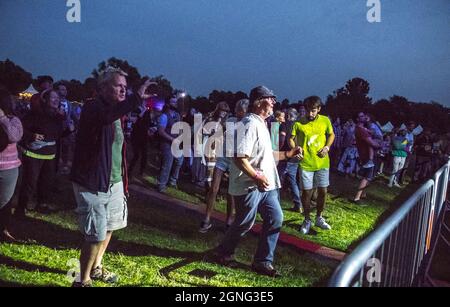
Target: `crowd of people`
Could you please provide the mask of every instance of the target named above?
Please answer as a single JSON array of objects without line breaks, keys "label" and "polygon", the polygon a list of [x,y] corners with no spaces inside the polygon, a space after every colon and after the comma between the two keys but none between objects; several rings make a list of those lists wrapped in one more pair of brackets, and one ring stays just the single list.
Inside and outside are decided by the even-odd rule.
[{"label": "crowd of people", "polygon": [[[26,218],[26,211],[32,209],[45,214],[55,210],[47,199],[57,173],[70,174],[79,218],[79,228],[85,238],[80,257],[81,278],[73,283],[75,287],[92,287],[92,279],[114,283],[119,278],[103,266],[103,258],[113,232],[127,226],[128,178],[139,164],[138,175],[144,175],[148,163],[149,147],[159,147],[160,172],[157,181],[157,191],[165,193],[168,187],[177,187],[182,169],[190,170],[192,183],[205,189],[206,209],[198,231],[206,234],[212,227],[211,215],[222,183],[227,178],[227,231],[221,243],[210,255],[214,260],[224,265],[233,265],[233,256],[240,240],[254,225],[258,212],[263,219],[262,230],[252,266],[256,273],[275,277],[280,275],[273,265],[276,246],[283,222],[283,214],[280,203],[280,190],[285,186],[289,189],[292,200],[291,210],[303,214],[304,220],[298,227],[301,234],[308,234],[313,226],[311,202],[316,204],[314,226],[324,230],[333,228],[323,216],[330,179],[330,171],[337,171],[343,176],[354,176],[362,180],[351,202],[362,204],[368,186],[375,176],[385,174],[388,187],[398,187],[405,182],[408,169],[413,170],[409,176],[414,181],[422,181],[429,177],[450,154],[450,139],[448,134],[439,135],[426,129],[420,134],[415,133],[415,122],[386,133],[376,122],[372,115],[360,112],[355,120],[351,119],[342,124],[339,118],[332,123],[329,117],[322,115],[322,100],[316,96],[307,97],[298,108],[276,109],[276,95],[264,85],[254,88],[247,99],[238,100],[233,111],[226,102],[219,102],[214,111],[201,117],[201,125],[196,124],[197,110],[187,108],[182,99],[174,97],[160,107],[149,107],[146,101],[151,96],[146,89],[153,83],[148,79],[134,93],[127,88],[127,74],[118,68],[108,68],[97,80],[97,95],[82,106],[67,101],[67,87],[61,82],[54,84],[52,77],[44,76],[38,80],[39,93],[33,96],[28,107],[16,104],[12,96],[5,90],[0,90],[0,219],[2,241],[16,241],[9,231],[11,220]],[[17,204],[13,210],[12,200],[18,179],[21,165],[21,179]],[[190,128],[187,144],[181,140],[187,131],[174,129],[180,122]],[[127,164],[126,143],[131,143],[132,154],[131,165]],[[31,205],[35,193],[37,197],[36,206]]]}]

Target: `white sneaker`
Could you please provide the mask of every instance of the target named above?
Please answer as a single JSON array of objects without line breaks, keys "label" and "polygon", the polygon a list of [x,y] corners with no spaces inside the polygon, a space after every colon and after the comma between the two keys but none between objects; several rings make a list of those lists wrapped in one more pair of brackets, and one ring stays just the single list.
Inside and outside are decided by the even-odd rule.
[{"label": "white sneaker", "polygon": [[397,183],[394,183],[394,186],[399,188],[403,187],[399,184]]},{"label": "white sneaker", "polygon": [[315,224],[315,226],[325,230],[330,230],[331,228],[331,226],[327,223],[323,217],[317,217]]},{"label": "white sneaker", "polygon": [[305,235],[309,233],[311,226],[312,223],[311,220],[309,220],[305,219],[300,228],[300,232]]}]

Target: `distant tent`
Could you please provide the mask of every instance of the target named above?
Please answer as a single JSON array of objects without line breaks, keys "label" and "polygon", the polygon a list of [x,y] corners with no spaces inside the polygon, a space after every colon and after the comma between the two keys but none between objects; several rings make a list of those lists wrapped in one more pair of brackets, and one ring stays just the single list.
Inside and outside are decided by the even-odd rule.
[{"label": "distant tent", "polygon": [[403,124],[400,126],[400,130],[407,130],[407,128],[405,124]]},{"label": "distant tent", "polygon": [[31,84],[26,90],[19,94],[19,97],[24,100],[29,101],[33,95],[38,93],[38,90],[37,92]]},{"label": "distant tent", "polygon": [[414,136],[420,135],[423,131],[424,130],[422,126],[420,125],[418,125],[412,132]]},{"label": "distant tent", "polygon": [[31,84],[23,93],[27,93],[33,95],[37,93],[38,93],[38,90],[37,92]]},{"label": "distant tent", "polygon": [[391,131],[395,128],[394,127],[391,122],[388,122],[388,123],[381,127],[381,128],[384,133],[388,133],[393,132]]}]

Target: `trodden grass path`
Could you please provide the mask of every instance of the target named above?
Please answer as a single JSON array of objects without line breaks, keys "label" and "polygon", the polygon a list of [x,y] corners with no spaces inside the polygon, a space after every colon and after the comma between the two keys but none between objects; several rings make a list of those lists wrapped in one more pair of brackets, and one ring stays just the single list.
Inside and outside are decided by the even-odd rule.
[{"label": "trodden grass path", "polygon": [[[314,227],[309,235],[301,235],[298,229],[303,220],[303,215],[288,210],[292,205],[289,194],[282,192],[282,206],[284,214],[283,232],[337,250],[348,253],[378,225],[411,195],[418,189],[417,185],[409,185],[404,188],[389,188],[386,184],[387,178],[381,176],[367,189],[367,197],[363,202],[364,206],[354,204],[348,200],[353,197],[359,183],[356,178],[345,178],[331,172],[329,193],[327,198],[324,216],[332,227],[332,231],[324,231]],[[204,207],[204,192],[187,180],[181,180],[177,189],[168,188],[166,195]],[[152,189],[156,187],[157,168],[152,166],[149,173],[139,181],[145,187]],[[226,212],[226,202],[224,198],[219,197],[215,208],[222,213]],[[200,218],[195,226],[199,228]],[[315,211],[311,217],[315,220]]]}]

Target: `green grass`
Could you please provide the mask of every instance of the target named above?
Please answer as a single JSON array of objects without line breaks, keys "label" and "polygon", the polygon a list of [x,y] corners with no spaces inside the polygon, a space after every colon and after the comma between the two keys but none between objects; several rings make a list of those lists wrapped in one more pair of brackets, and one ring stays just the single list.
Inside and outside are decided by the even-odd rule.
[{"label": "green grass", "polygon": [[[334,264],[323,262],[309,254],[284,246],[278,246],[275,263],[283,274],[283,278],[275,279],[258,275],[250,271],[252,256],[256,248],[257,237],[249,234],[242,240],[237,252],[237,259],[242,265],[236,269],[226,268],[204,260],[205,252],[216,246],[223,236],[223,230],[218,228],[205,235],[197,233],[198,217],[187,211],[158,204],[149,203],[148,199],[133,195],[129,200],[129,227],[115,233],[105,260],[106,267],[120,275],[118,286],[148,286],[152,287],[169,286],[225,286],[298,287],[324,285],[332,272]],[[18,238],[28,239],[28,243],[16,244],[0,244],[0,285],[13,286],[70,286],[70,281],[65,277],[70,268],[68,261],[78,259],[82,236],[77,230],[76,214],[72,211],[75,206],[69,182],[60,178],[61,189],[55,197],[54,204],[62,204],[62,210],[52,215],[31,214],[28,220],[14,223],[12,231]],[[108,286],[97,282],[95,286]]]},{"label": "green grass", "polygon": [[[354,178],[344,178],[332,173],[330,178],[331,184],[329,193],[327,198],[324,216],[332,227],[332,231],[324,231],[314,227],[309,235],[302,235],[298,229],[303,220],[303,215],[287,210],[293,206],[288,192],[282,192],[282,207],[284,211],[284,218],[283,231],[288,233],[333,249],[349,252],[391,213],[409,197],[419,187],[415,185],[409,185],[404,188],[387,188],[387,178],[383,177],[378,178],[367,190],[367,197],[364,201],[365,207],[356,205],[349,201],[354,195],[360,181]],[[169,188],[167,194],[172,197],[203,206],[204,200],[204,192],[187,180],[180,181],[178,189]],[[144,178],[147,187],[156,188],[156,167],[153,166]],[[220,196],[217,201],[215,209],[221,212],[226,212],[226,200]],[[226,191],[225,185],[223,185],[222,193]]]},{"label": "green grass", "polygon": [[[201,235],[197,232],[201,216],[186,209],[174,208],[167,204],[155,204],[141,195],[133,195],[129,200],[129,227],[115,233],[105,260],[106,267],[120,275],[118,286],[223,286],[300,287],[325,285],[337,263],[280,244],[277,249],[275,263],[283,275],[280,279],[258,276],[249,269],[258,238],[250,233],[241,241],[236,255],[241,267],[234,269],[223,267],[204,260],[205,253],[219,244],[224,234],[223,226],[217,226],[207,234]],[[69,286],[70,282],[66,276],[70,268],[68,261],[79,258],[79,249],[83,240],[77,229],[77,219],[74,210],[75,204],[71,187],[67,179],[59,177],[58,190],[53,200],[63,210],[51,215],[31,214],[29,220],[13,223],[12,232],[21,239],[28,239],[28,243],[16,244],[0,244],[0,285],[13,286]],[[346,179],[332,174],[330,191],[327,201],[325,216],[333,228],[329,231],[322,231],[314,228],[311,235],[302,236],[297,229],[303,218],[300,214],[286,210],[292,206],[287,195],[283,192],[282,201],[285,218],[283,231],[337,250],[348,252],[415,191],[418,186],[411,185],[403,189],[388,189],[384,181],[376,181],[368,190],[367,207],[361,207],[350,203],[347,199],[352,197],[358,183],[357,179]],[[180,182],[179,189],[168,188],[168,194],[173,197],[203,206],[204,192],[193,185],[186,178]],[[152,165],[144,178],[144,185],[149,188],[155,188],[157,169]],[[225,199],[219,198],[216,210],[226,212]],[[97,282],[95,286],[108,286]]]}]

